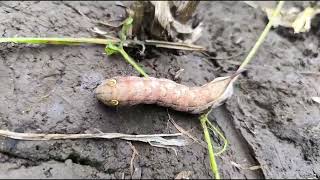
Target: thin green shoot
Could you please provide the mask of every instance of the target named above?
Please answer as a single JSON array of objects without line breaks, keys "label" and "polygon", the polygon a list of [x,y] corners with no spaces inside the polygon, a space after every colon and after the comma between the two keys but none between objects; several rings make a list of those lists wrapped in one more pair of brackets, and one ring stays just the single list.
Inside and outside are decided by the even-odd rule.
[{"label": "thin green shoot", "polygon": [[[209,112],[205,114],[200,117],[200,121],[204,132],[204,137],[208,147],[209,157],[210,161],[211,169],[216,179],[220,179],[220,176],[217,164],[215,159],[215,155],[218,155],[222,153],[226,150],[227,146],[227,140],[218,129],[214,127],[208,119],[208,114],[212,111],[210,110]],[[265,39],[271,28],[273,24],[275,17],[279,15],[280,11],[284,4],[284,1],[280,1],[277,6],[270,21],[269,21],[267,25],[258,39],[254,46],[251,50],[248,55],[240,66],[238,70],[238,71],[243,69],[252,59],[254,55],[257,51],[260,46]],[[207,123],[209,124],[209,129],[212,131],[217,133],[223,140],[225,142],[222,150],[215,154],[213,150],[213,147],[211,142],[211,138],[208,130]]]},{"label": "thin green shoot", "polygon": [[[123,46],[127,39],[127,34],[130,29],[132,25],[133,20],[132,17],[129,17],[124,21],[122,29],[119,34],[120,38],[121,39],[115,38],[108,39],[90,38],[30,38],[26,37],[4,38],[0,38],[0,43],[10,43],[8,42],[16,43],[37,44],[45,44],[66,45],[71,45],[92,44],[101,44],[106,45],[105,52],[106,50],[107,55],[110,55],[118,52],[119,53],[124,57],[126,61],[132,65],[139,73],[146,77],[148,77],[148,76],[140,66],[127,54],[123,48]],[[119,46],[118,47],[113,44],[119,44]]]},{"label": "thin green shoot", "polygon": [[244,68],[252,59],[254,55],[257,51],[258,49],[265,39],[271,28],[273,24],[273,23],[278,15],[279,15],[280,11],[284,4],[284,1],[280,1],[277,6],[276,9],[273,14],[271,19],[269,21],[267,25],[260,36],[259,37],[253,48],[251,50],[243,62],[240,66],[238,70],[240,70]]},{"label": "thin green shoot", "polygon": [[141,74],[145,77],[149,77],[148,76],[145,72],[133,59],[133,58],[130,57],[123,48],[115,46],[114,44],[110,43],[105,49],[105,50],[107,54],[107,55],[111,55],[115,53],[120,53],[126,61],[130,64]]},{"label": "thin green shoot", "polygon": [[223,143],[222,149],[218,152],[213,154],[216,156],[218,156],[224,152],[225,152],[226,148],[227,150],[228,143],[227,139],[226,139],[221,131],[217,128],[208,120],[205,122],[208,123],[208,127],[212,132],[217,133],[220,138],[222,139],[224,144]]},{"label": "thin green shoot", "polygon": [[209,112],[205,114],[200,117],[200,121],[204,132],[204,138],[207,143],[208,147],[208,151],[210,160],[210,163],[211,169],[215,178],[216,179],[220,179],[220,176],[217,164],[215,158],[214,152],[212,147],[211,138],[209,133],[208,128],[206,123],[208,122],[208,114],[212,111],[210,110]]},{"label": "thin green shoot", "polygon": [[106,51],[107,55],[111,55],[115,53],[120,53],[126,61],[134,67],[139,73],[145,77],[149,77],[148,76],[142,68],[136,63],[134,59],[129,56],[123,48],[123,45],[126,40],[127,34],[128,34],[128,30],[131,28],[133,20],[132,17],[129,16],[124,22],[121,30],[119,35],[121,40],[118,44],[118,46],[114,45],[117,43],[111,43],[113,42],[108,43],[105,49],[105,53]]},{"label": "thin green shoot", "polygon": [[109,42],[116,43],[120,42],[120,40],[115,38],[116,39],[109,39],[89,38],[55,38],[57,37],[51,38],[47,37],[43,38],[37,38],[31,37],[33,38],[23,37],[17,37],[13,38],[0,38],[0,43],[11,43],[9,42],[16,43],[36,44],[48,44],[67,45],[72,45],[91,44],[98,44],[107,45]]},{"label": "thin green shoot", "polygon": [[[108,45],[109,42],[116,43],[120,43],[121,41],[120,39],[115,37],[109,36],[110,38],[106,39],[96,38],[83,38],[61,37],[22,37],[4,38],[0,38],[0,43],[15,43],[36,44],[42,44],[65,45],[80,45],[89,44]],[[195,45],[194,44],[176,43],[164,41],[148,40],[141,41],[139,40],[133,40],[127,39],[127,40],[123,42],[123,46],[130,46],[141,45],[141,44],[145,45],[158,47],[170,49],[174,49],[190,51],[206,51],[204,47]]]},{"label": "thin green shoot", "polygon": [[129,16],[125,21],[124,20],[123,26],[120,32],[120,35],[119,36],[121,41],[119,46],[122,47],[123,47],[123,43],[127,40],[127,34],[128,34],[130,29],[132,29],[133,18]]},{"label": "thin green shoot", "polygon": [[[123,48],[123,44],[125,43],[128,30],[131,28],[131,23],[132,25],[133,20],[130,16],[129,18],[127,18],[123,24],[123,27],[120,33],[120,39],[116,38],[112,39],[87,38],[30,38],[26,37],[26,38],[22,37],[10,38],[0,38],[0,43],[6,43],[10,42],[15,43],[38,44],[45,44],[66,45],[71,45],[92,44],[99,44],[106,45],[105,52],[106,50],[107,55],[110,55],[118,52],[119,53],[123,56],[125,60],[129,63],[141,74],[145,77],[149,77],[148,76],[140,66],[127,54]],[[113,44],[119,44],[119,46],[118,47]]]}]

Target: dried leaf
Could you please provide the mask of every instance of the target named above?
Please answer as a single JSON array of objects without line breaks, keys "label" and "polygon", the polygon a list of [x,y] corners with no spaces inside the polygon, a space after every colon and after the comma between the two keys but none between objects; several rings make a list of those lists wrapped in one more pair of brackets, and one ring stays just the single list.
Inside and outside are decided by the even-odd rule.
[{"label": "dried leaf", "polygon": [[171,13],[170,8],[168,1],[149,1],[154,5],[155,9],[155,16],[160,24],[164,29],[169,30],[170,26],[169,24],[173,21],[173,18]]},{"label": "dried leaf", "polygon": [[276,6],[277,2],[275,1],[243,1],[243,2],[256,9],[258,8],[262,9],[260,8],[271,8]]},{"label": "dried leaf", "polygon": [[192,171],[181,171],[180,174],[179,172],[175,178],[176,179],[190,179],[188,178],[192,175]]},{"label": "dried leaf", "polygon": [[160,47],[174,49],[184,50],[199,51],[205,51],[206,49],[204,47],[196,45],[183,43],[177,42],[160,41],[156,40],[145,40],[146,45],[152,45],[156,47]]},{"label": "dried leaf", "polygon": [[243,1],[243,2],[256,9],[260,6],[254,1]]},{"label": "dried leaf", "polygon": [[[273,27],[283,26],[286,27],[292,27],[292,23],[293,23],[297,16],[300,11],[298,8],[293,7],[287,10],[281,10],[281,11],[279,15],[280,16],[276,16],[273,25]],[[274,10],[273,8],[262,8],[262,10],[266,12],[268,19],[269,19],[273,16]]]},{"label": "dried leaf", "polygon": [[310,30],[311,26],[311,22],[312,18],[316,16],[319,12],[320,14],[320,9],[314,9],[310,7],[307,7],[303,12],[299,13],[296,19],[292,24],[293,29],[294,27],[294,31],[295,33],[304,32],[308,32]]},{"label": "dried leaf", "polygon": [[[292,28],[294,29],[294,33],[307,32],[310,30],[311,26],[311,21],[316,15],[320,13],[320,7],[308,7],[306,8],[302,11],[299,9],[295,7],[290,7],[289,9],[285,9],[281,10],[280,15],[274,18],[276,18],[273,24],[273,27],[277,27],[280,26]],[[263,4],[260,2],[243,1],[252,7],[256,8],[260,8],[262,10],[266,13],[269,20],[272,16],[275,9],[270,6],[270,4]]]},{"label": "dried leaf", "polygon": [[180,146],[184,146],[187,145],[187,141],[183,139],[167,139],[164,137],[175,137],[183,135],[181,133],[171,134],[162,134],[140,135],[131,135],[119,133],[108,133],[86,134],[46,134],[24,133],[18,133],[10,131],[4,130],[0,130],[0,136],[2,136],[14,139],[25,140],[42,141],[47,140],[51,140],[74,139],[90,139],[94,138],[113,139],[117,139],[115,138],[122,139],[132,141],[138,141],[148,143],[155,146],[160,147]]},{"label": "dried leaf", "polygon": [[149,143],[151,146],[165,148],[165,149],[169,149],[173,150],[176,156],[177,156],[177,151],[174,147],[159,145],[160,144],[155,144],[151,142]]},{"label": "dried leaf", "polygon": [[117,2],[116,0],[115,5],[122,7],[127,7],[122,3],[124,2],[118,1]]},{"label": "dried leaf", "polygon": [[318,102],[316,103],[320,103],[320,97],[311,97],[313,101]]},{"label": "dried leaf", "polygon": [[178,21],[184,24],[191,18],[198,5],[200,1],[171,1],[174,5],[176,7],[175,16]]},{"label": "dried leaf", "polygon": [[147,10],[148,6],[147,6],[145,1],[134,1],[130,6],[128,15],[129,14],[131,15],[133,19],[132,30],[133,35],[135,36],[139,34],[143,31],[143,23],[144,21],[148,21],[149,23],[149,20],[145,19],[145,10]]},{"label": "dried leaf", "polygon": [[175,80],[178,79],[181,74],[184,70],[185,69],[179,69],[175,74],[174,78]]},{"label": "dried leaf", "polygon": [[248,170],[252,170],[252,171],[256,170],[261,169],[261,166],[257,165],[258,166],[252,166],[247,168]]},{"label": "dried leaf", "polygon": [[[178,41],[189,43],[193,43],[194,42],[200,37],[203,26],[201,22],[197,27],[193,28],[192,29],[192,25],[188,24],[184,24],[175,19],[171,12],[170,5],[168,1],[151,1],[155,8],[155,17],[163,29],[165,29],[169,35],[171,37],[177,40]],[[188,35],[187,36],[185,40],[182,40],[178,38],[178,34]],[[187,3],[189,4],[186,4],[190,6],[194,6],[194,4]],[[184,8],[186,7],[182,7],[182,9]],[[187,16],[190,17],[190,15]],[[185,20],[182,21],[185,22]]]},{"label": "dried leaf", "polygon": [[229,162],[234,166],[238,168],[241,168],[241,165],[233,161]]},{"label": "dried leaf", "polygon": [[245,167],[233,161],[229,162],[234,166],[240,169],[248,170],[252,170],[252,171],[256,170],[261,169],[261,166],[259,165],[247,167]]},{"label": "dried leaf", "polygon": [[189,35],[187,39],[182,42],[184,42],[188,44],[191,44],[196,41],[201,37],[203,28],[203,23],[201,22],[194,30],[193,28],[193,33],[192,31],[191,35]]},{"label": "dried leaf", "polygon": [[104,35],[109,34],[107,32],[102,30],[97,27],[92,27],[94,28],[90,29],[91,31],[100,35]]}]

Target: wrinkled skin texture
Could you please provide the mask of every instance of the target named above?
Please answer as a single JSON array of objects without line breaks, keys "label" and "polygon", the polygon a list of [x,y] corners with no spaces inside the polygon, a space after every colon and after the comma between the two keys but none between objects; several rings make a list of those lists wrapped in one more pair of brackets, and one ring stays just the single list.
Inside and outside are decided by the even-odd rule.
[{"label": "wrinkled skin texture", "polygon": [[[105,104],[111,106],[145,104],[157,104],[161,106],[169,107],[175,110],[187,112],[194,114],[200,114],[210,107],[219,105],[226,100],[232,95],[232,86],[231,82],[235,76],[216,78],[211,82],[199,87],[190,87],[179,84],[171,80],[162,78],[160,79],[152,77],[143,78],[132,76],[126,77],[114,77],[114,78],[105,80],[100,86],[98,86],[95,92],[97,98]],[[223,96],[226,91],[230,91],[227,96]]]},{"label": "wrinkled skin texture", "polygon": [[[320,77],[316,74],[302,74],[301,72],[320,73],[319,51],[320,21],[316,17],[313,31],[295,35],[291,29],[277,28],[271,30],[267,38],[248,67],[248,73],[234,83],[234,94],[226,103],[214,109],[209,117],[210,121],[220,128],[228,140],[229,145],[226,152],[216,158],[222,179],[269,179],[284,178],[303,179],[320,177],[320,148],[319,129],[320,105],[309,98],[315,96],[320,96]],[[105,56],[103,46],[41,46],[9,44],[1,44],[0,77],[0,128],[17,132],[48,133],[85,133],[89,130],[98,130],[104,132],[117,132],[131,134],[177,133],[176,128],[168,122],[168,112],[175,122],[198,139],[203,140],[203,132],[197,115],[187,114],[154,105],[139,105],[125,108],[108,108],[94,97],[94,91],[101,81],[116,76],[125,76],[140,75],[120,56]],[[183,52],[177,53],[159,48],[152,49],[153,54],[143,58],[136,58],[150,76],[170,79],[190,87],[203,85],[218,77],[225,76],[235,71],[247,54],[236,55],[251,49],[266,24],[264,13],[241,2],[200,1],[197,11],[204,16],[204,32],[196,44],[205,46],[211,51],[215,51],[217,60],[210,60],[193,52]],[[0,178],[82,178],[131,179],[130,164],[133,151],[127,142],[119,140],[97,140],[24,141],[0,138]],[[0,12],[0,30],[2,37],[13,37],[17,35],[21,37],[92,37],[93,33],[89,29],[98,25],[91,20],[107,21],[117,19],[124,13],[123,8],[117,7],[114,1],[72,1],[68,2],[56,1],[12,1],[3,3],[15,9],[1,5]],[[213,179],[208,158],[207,148],[195,143],[177,149],[177,155],[172,150],[150,146],[144,143],[132,142],[139,154],[133,161],[134,171],[133,179],[174,179],[181,171],[192,171],[189,179]],[[262,169],[252,170],[245,169],[260,164]],[[184,69],[178,79],[173,78],[180,69]],[[222,145],[217,139],[213,138],[216,147]],[[230,162],[234,162],[244,168],[237,168]],[[74,9],[78,10],[90,18],[85,18]],[[286,2],[287,6],[294,2]]]}]

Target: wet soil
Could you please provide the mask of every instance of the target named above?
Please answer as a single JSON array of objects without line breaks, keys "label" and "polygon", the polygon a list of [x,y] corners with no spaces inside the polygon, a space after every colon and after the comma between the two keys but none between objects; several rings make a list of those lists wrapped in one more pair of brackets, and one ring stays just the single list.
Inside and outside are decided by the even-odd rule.
[{"label": "wet soil", "polygon": [[[210,115],[210,120],[222,129],[230,145],[227,151],[217,158],[222,178],[319,178],[320,174],[319,137],[320,105],[311,100],[311,96],[320,96],[319,30],[313,29],[308,33],[294,35],[290,29],[278,28],[272,30],[250,65],[247,72],[236,82],[234,96],[224,105],[214,110]],[[49,133],[85,133],[89,131],[116,132],[134,134],[159,133],[172,133],[177,131],[168,121],[168,111],[175,122],[198,138],[203,139],[203,133],[197,116],[179,112],[153,105],[139,105],[134,107],[115,109],[109,108],[98,102],[93,93],[94,89],[103,79],[118,75],[139,75],[136,71],[119,56],[105,56],[103,46],[60,46],[0,44],[0,102],[0,128],[18,132]],[[151,55],[138,59],[150,76],[173,79],[177,70],[184,69],[177,82],[190,86],[201,85],[219,76],[223,76],[235,71],[247,53],[253,45],[266,24],[264,13],[241,2],[204,2],[200,3],[198,10],[204,19],[205,27],[203,35],[197,43],[209,48],[219,60],[210,60],[199,53],[170,51],[163,49],[152,49]],[[130,169],[130,161],[133,151],[127,142],[119,140],[24,141],[0,138],[0,178],[131,178]],[[119,19],[124,13],[123,9],[116,6],[114,2],[44,2],[0,2],[0,32],[3,37],[93,37],[90,28],[96,26],[93,20],[108,20]],[[158,148],[142,143],[132,142],[139,154],[134,162],[135,171],[132,178],[173,178],[182,171],[192,171],[190,178],[212,178],[206,149],[196,143],[177,149],[177,155],[170,149]],[[247,170],[252,166],[262,166],[257,170]],[[231,59],[224,58],[243,53]]]}]

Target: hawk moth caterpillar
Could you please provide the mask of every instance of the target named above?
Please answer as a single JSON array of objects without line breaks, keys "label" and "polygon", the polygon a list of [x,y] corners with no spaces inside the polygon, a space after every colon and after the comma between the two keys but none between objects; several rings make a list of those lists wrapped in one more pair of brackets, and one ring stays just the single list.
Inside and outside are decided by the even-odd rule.
[{"label": "hawk moth caterpillar", "polygon": [[230,76],[216,78],[212,81],[201,86],[190,87],[180,84],[168,79],[161,78],[128,76],[124,77],[118,76],[105,80],[96,88],[95,92],[96,98],[106,105],[111,106],[120,106],[142,104],[156,104],[162,106],[171,108],[178,111],[188,112],[192,114],[200,114],[211,107],[213,108],[219,106],[233,94],[233,83],[242,71],[238,71]]}]

